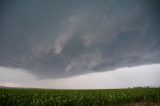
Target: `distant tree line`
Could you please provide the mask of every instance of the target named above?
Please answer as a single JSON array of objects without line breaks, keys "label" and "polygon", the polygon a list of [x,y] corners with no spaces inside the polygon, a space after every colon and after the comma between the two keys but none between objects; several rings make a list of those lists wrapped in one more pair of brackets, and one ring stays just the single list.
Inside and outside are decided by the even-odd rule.
[{"label": "distant tree line", "polygon": [[134,87],[128,87],[129,89],[132,88],[160,88],[160,86],[138,86]]}]

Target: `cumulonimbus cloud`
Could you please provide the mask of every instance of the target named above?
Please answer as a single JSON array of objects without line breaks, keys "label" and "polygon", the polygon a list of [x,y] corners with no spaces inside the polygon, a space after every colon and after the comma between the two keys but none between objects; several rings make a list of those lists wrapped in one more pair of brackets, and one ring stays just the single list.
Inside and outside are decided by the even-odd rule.
[{"label": "cumulonimbus cloud", "polygon": [[81,1],[77,2],[73,1],[69,1],[61,3],[56,1],[49,3],[45,1],[45,4],[41,2],[35,1],[32,3],[29,1],[24,3],[20,1],[10,3],[5,1],[3,4],[1,14],[3,16],[1,20],[3,22],[0,26],[2,28],[0,38],[0,66],[26,69],[27,71],[40,78],[54,78],[67,77],[82,74],[107,70],[113,70],[122,67],[129,67],[147,64],[160,63],[160,25],[159,21],[160,15],[158,14],[159,10],[159,1],[153,0],[152,2],[143,0],[142,1],[136,0],[124,0],[120,1],[108,0],[100,1]]}]

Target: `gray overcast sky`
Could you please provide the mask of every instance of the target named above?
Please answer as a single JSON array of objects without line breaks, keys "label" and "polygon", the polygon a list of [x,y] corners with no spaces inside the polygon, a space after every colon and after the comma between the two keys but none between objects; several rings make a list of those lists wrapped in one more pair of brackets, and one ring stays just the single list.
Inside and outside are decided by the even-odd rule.
[{"label": "gray overcast sky", "polygon": [[[56,81],[60,79],[64,82],[76,78],[83,81],[88,80],[93,76],[99,78],[102,74],[109,75],[113,72],[119,79],[124,77],[131,78],[129,73],[134,71],[128,71],[134,69],[135,69],[134,73],[147,78],[142,74],[144,69],[153,75],[156,75],[154,81],[152,77],[148,78],[145,85],[149,85],[153,82],[155,86],[159,86],[159,83],[155,83],[160,80],[156,77],[159,67],[153,67],[156,64],[157,66],[160,62],[160,13],[159,15],[160,7],[160,0],[52,0],[0,0],[0,67],[1,68],[0,75],[6,75],[5,80],[2,76],[0,80],[2,86],[7,83],[16,84],[19,79],[25,82],[19,84],[22,86],[27,85],[24,80],[30,81],[27,79],[19,77],[20,72],[23,76],[31,77],[33,83],[34,82],[43,81],[48,84],[50,79]],[[15,80],[10,83],[10,78]],[[97,85],[102,89],[102,85]],[[148,67],[146,68],[138,68],[137,67]],[[123,71],[122,69],[129,70],[127,71]],[[116,87],[123,87],[122,85]],[[68,88],[66,86],[61,88]],[[149,68],[153,68],[153,71]],[[120,72],[121,74],[115,74]],[[143,85],[145,84],[140,83],[139,84]],[[81,87],[85,86],[85,84]]]},{"label": "gray overcast sky", "polygon": [[142,86],[160,86],[160,76],[159,78],[160,73],[159,68],[160,70],[160,64],[154,64],[150,65],[146,65],[135,67],[129,68],[127,67],[118,69],[114,71],[104,72],[94,73],[76,76],[67,78],[51,79],[38,79],[36,78],[32,75],[28,73],[24,70],[20,69],[12,69],[8,68],[0,67],[0,86],[17,87],[27,87],[44,88],[63,89],[97,89],[124,88]]}]

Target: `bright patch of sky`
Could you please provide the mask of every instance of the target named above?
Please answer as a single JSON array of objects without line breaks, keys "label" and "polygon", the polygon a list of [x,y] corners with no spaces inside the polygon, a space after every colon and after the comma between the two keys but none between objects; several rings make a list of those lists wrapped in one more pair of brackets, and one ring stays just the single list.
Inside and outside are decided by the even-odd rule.
[{"label": "bright patch of sky", "polygon": [[40,79],[40,80],[36,78],[32,75],[28,73],[26,73],[26,71],[22,69],[14,69],[10,68],[0,67],[0,86],[17,87],[27,87],[44,88],[63,89],[100,89],[119,88],[124,88],[142,86],[160,86],[160,76],[159,78],[160,72],[160,64],[153,64],[151,65],[145,65],[141,66],[133,67],[120,68],[114,71],[100,72],[71,77],[67,78],[51,79]]}]

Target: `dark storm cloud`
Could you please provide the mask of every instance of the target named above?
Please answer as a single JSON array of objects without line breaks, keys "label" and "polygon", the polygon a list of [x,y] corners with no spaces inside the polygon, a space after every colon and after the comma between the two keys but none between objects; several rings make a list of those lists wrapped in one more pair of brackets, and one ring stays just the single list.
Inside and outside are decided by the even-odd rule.
[{"label": "dark storm cloud", "polygon": [[17,0],[13,1],[1,1],[0,20],[1,23],[0,28],[0,66],[6,67],[21,68],[25,69],[29,72],[40,78],[54,78],[65,77],[98,71],[113,70],[122,67],[129,67],[147,64],[160,63],[160,20],[159,9],[160,4],[158,0],[120,0],[122,1],[114,0],[81,0],[68,0],[40,1],[36,0],[32,1]]}]

